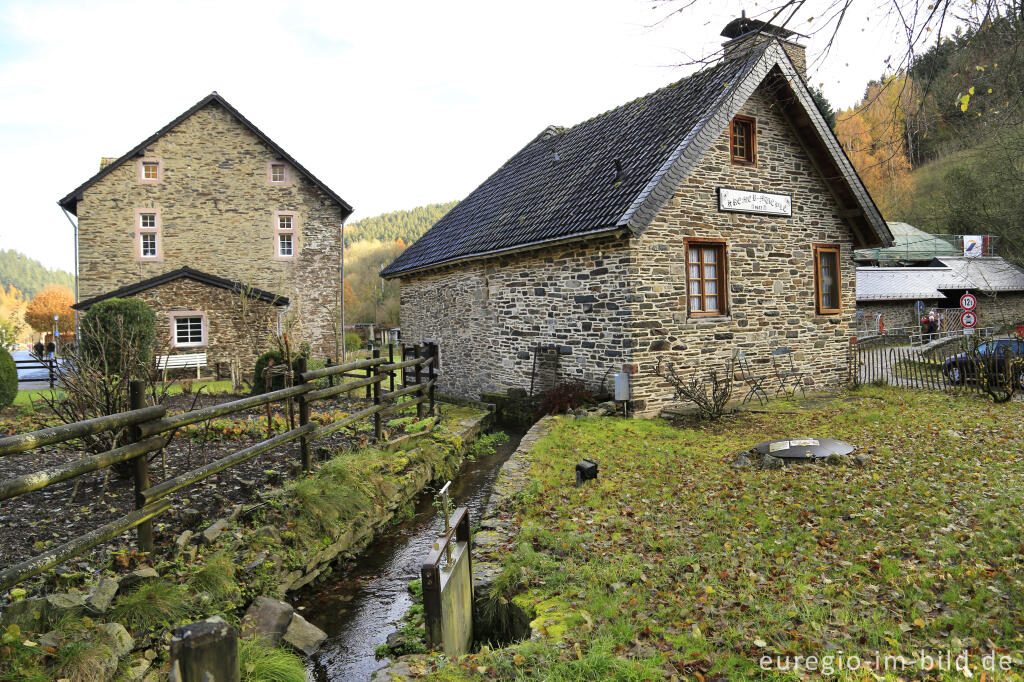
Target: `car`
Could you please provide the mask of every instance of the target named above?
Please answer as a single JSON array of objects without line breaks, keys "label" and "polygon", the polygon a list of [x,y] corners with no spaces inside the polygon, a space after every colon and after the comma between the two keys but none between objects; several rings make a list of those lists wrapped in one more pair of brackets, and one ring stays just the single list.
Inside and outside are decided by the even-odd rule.
[{"label": "car", "polygon": [[[975,350],[960,353],[946,359],[943,365],[943,373],[952,384],[958,385],[978,380],[978,370],[982,369],[990,381],[1005,375],[1014,359],[1024,360],[1024,340],[1016,339],[995,339],[979,344]],[[1017,389],[1024,391],[1024,366],[1018,365],[1014,379]]]}]

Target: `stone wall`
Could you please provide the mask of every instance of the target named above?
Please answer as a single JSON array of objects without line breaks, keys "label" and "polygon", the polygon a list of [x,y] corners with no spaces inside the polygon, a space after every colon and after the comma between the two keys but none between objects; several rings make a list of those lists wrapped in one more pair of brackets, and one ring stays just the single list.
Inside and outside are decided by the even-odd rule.
[{"label": "stone wall", "polygon": [[[757,374],[772,374],[770,350],[783,346],[791,348],[808,381],[818,387],[836,386],[846,381],[848,338],[854,335],[855,279],[851,231],[838,215],[838,205],[780,112],[773,97],[759,88],[739,112],[757,119],[757,166],[731,165],[728,133],[726,129],[655,220],[632,245],[636,291],[632,317],[633,361],[640,365],[632,393],[639,411],[669,404],[673,395],[668,384],[655,375],[656,363],[662,358],[686,369],[721,369],[736,351],[746,352]],[[690,237],[723,240],[726,248],[728,308],[725,315],[708,318],[687,315],[686,258],[684,239]],[[816,311],[813,248],[815,244],[839,245],[841,253],[841,314],[819,315]],[[793,215],[788,217],[718,212],[716,188],[725,187],[792,195]]]},{"label": "stone wall", "polygon": [[[298,171],[290,168],[290,183],[272,186],[268,181],[268,162],[275,160],[275,153],[221,106],[211,103],[172,129],[145,150],[146,157],[160,160],[162,176],[160,183],[140,183],[136,159],[129,160],[87,189],[78,205],[80,233],[80,295],[83,300],[184,266],[261,288],[291,299],[291,313],[302,320],[298,335],[313,344],[318,354],[333,354],[334,338],[329,314],[321,305],[334,306],[340,281],[341,207]],[[159,211],[162,235],[162,260],[141,262],[136,256],[135,220],[138,209]],[[293,261],[275,260],[274,211],[296,211],[298,216],[296,256]],[[195,304],[182,300],[176,308],[197,309]]]},{"label": "stone wall", "polygon": [[[1019,323],[1024,323],[1024,293],[1009,292],[997,294],[993,296],[981,293],[977,294],[978,302],[976,310],[979,317],[978,327],[1013,328]],[[857,310],[869,314],[883,314],[886,330],[902,327],[912,327],[916,332],[920,325],[914,301],[871,301],[857,304]],[[957,309],[958,303],[945,300],[925,300],[925,311],[932,309]]]},{"label": "stone wall", "polygon": [[608,370],[616,371],[629,354],[627,327],[630,257],[624,239],[586,244],[580,243],[470,264],[457,269],[404,279],[401,288],[402,342],[408,345],[432,339],[439,341],[441,358],[438,388],[442,392],[463,397],[478,397],[481,393],[517,387],[529,390],[534,372],[534,349],[539,345],[556,350],[544,351],[538,359],[535,388],[538,393],[560,381],[583,380],[593,387],[609,380]]},{"label": "stone wall", "polygon": [[[144,301],[153,309],[156,316],[157,342],[167,346],[159,352],[169,354],[206,352],[208,365],[205,374],[214,374],[217,370],[217,364],[221,363],[221,374],[228,377],[231,359],[238,358],[243,374],[253,371],[256,355],[254,344],[262,352],[269,349],[267,337],[272,327],[276,327],[278,308],[260,300],[251,300],[249,305],[251,313],[244,318],[236,295],[227,290],[185,278],[181,278],[138,293],[133,297]],[[175,349],[170,347],[171,327],[170,312],[200,310],[205,312],[207,322],[205,346]],[[260,329],[256,323],[258,319],[269,326]]]},{"label": "stone wall", "polygon": [[[857,311],[862,312],[866,315],[882,315],[886,330],[894,330],[898,328],[911,327],[916,330],[919,326],[919,319],[916,314],[914,301],[876,301],[876,302],[857,303]],[[877,331],[877,323],[860,322],[859,328],[864,329],[870,328]]]},{"label": "stone wall", "polygon": [[[408,277],[402,280],[402,325],[404,342],[438,338],[447,372],[441,379],[441,390],[464,396],[516,387],[528,389],[532,362],[530,347],[538,343],[564,345],[572,353],[561,358],[565,372],[596,384],[628,364],[640,366],[632,387],[636,410],[654,410],[672,401],[671,388],[654,373],[660,357],[685,368],[718,369],[739,349],[750,355],[757,374],[772,374],[770,350],[782,346],[790,347],[808,382],[822,388],[846,382],[849,338],[854,335],[855,275],[850,228],[837,216],[838,206],[770,95],[758,90],[740,112],[757,118],[757,166],[731,165],[727,129],[658,217],[642,234],[627,241],[569,245],[455,268],[441,273]],[[685,237],[720,239],[726,243],[728,314],[711,318],[691,318],[687,312]],[[792,218],[718,212],[716,188],[720,186],[793,195]],[[840,246],[842,313],[824,316],[816,313],[813,253],[815,243]]]}]

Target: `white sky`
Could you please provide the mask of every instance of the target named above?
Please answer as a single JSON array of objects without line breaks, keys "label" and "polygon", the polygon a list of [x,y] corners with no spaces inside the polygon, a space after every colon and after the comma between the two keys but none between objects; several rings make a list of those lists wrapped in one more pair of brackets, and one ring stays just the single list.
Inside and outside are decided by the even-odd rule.
[{"label": "white sky", "polygon": [[[391,210],[462,198],[548,124],[570,125],[681,78],[696,67],[675,65],[720,49],[719,31],[745,7],[752,16],[758,5],[731,0],[702,0],[684,14],[652,27],[667,10],[644,0],[519,0],[515,2],[394,0],[387,2],[322,2],[187,0],[156,3],[107,0],[63,2],[0,0],[0,206],[0,248],[13,248],[52,266],[74,271],[72,229],[55,202],[97,171],[101,156],[120,156],[214,89],[357,209],[353,220]],[[820,84],[836,108],[851,106],[862,94],[867,81],[882,74],[885,58],[899,47],[891,32],[872,25],[870,17],[853,16],[827,61],[816,60],[824,37],[814,36],[807,42],[811,83]]]}]

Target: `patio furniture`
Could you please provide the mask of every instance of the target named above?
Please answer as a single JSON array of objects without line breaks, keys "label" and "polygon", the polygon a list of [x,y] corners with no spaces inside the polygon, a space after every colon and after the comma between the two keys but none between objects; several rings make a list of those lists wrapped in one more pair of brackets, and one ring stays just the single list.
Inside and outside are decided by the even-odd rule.
[{"label": "patio furniture", "polygon": [[756,376],[753,372],[747,357],[744,352],[736,352],[735,361],[740,370],[742,381],[749,389],[740,404],[744,404],[754,397],[758,398],[759,404],[763,404],[769,399],[763,384],[771,377],[767,375],[760,377]]},{"label": "patio furniture", "polygon": [[779,383],[775,395],[786,392],[787,384],[792,383],[793,387],[792,391],[795,395],[796,388],[800,389],[805,398],[806,392],[802,381],[803,373],[796,368],[791,349],[787,347],[780,347],[771,351],[775,376]]}]

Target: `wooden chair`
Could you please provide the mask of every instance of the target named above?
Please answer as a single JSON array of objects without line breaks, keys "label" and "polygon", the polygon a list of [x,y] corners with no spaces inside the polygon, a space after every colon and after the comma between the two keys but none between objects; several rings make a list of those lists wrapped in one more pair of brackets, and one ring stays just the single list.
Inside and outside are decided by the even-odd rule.
[{"label": "wooden chair", "polygon": [[749,389],[740,404],[744,404],[755,397],[759,400],[759,404],[763,405],[769,399],[763,384],[771,377],[766,375],[762,377],[756,376],[753,372],[747,357],[744,352],[737,352],[734,359],[735,363],[739,367],[742,381]]},{"label": "wooden chair", "polygon": [[794,395],[797,388],[801,390],[803,397],[807,397],[803,382],[803,373],[796,368],[791,349],[787,347],[780,347],[771,351],[775,376],[779,383],[775,395],[786,392],[787,384],[792,382]]}]

